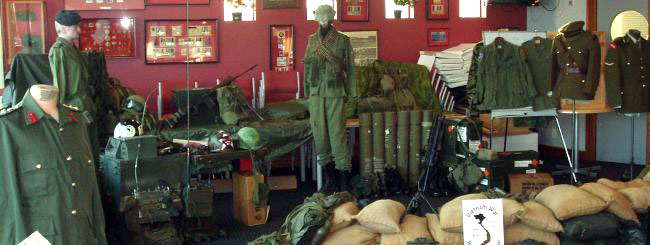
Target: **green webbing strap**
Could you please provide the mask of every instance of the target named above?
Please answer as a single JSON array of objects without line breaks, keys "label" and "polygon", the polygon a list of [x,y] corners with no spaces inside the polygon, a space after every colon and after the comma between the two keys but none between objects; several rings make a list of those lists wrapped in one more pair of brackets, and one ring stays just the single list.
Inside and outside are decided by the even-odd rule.
[{"label": "green webbing strap", "polygon": [[259,167],[256,163],[252,150],[248,150],[249,154],[253,163],[253,174],[255,186],[255,188],[252,199],[253,204],[257,207],[261,207],[267,205],[268,201],[268,194],[269,192],[268,183],[264,182],[265,183],[260,183],[258,177],[257,177],[260,172],[258,168]]}]

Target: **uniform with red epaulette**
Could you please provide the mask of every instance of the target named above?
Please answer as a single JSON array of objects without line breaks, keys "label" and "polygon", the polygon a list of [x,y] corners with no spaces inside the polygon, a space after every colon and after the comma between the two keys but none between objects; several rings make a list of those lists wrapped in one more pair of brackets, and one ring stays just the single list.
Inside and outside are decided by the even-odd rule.
[{"label": "uniform with red epaulette", "polygon": [[643,39],[638,30],[629,30],[625,36],[617,38],[610,44],[607,51],[605,63],[605,77],[607,92],[607,104],[623,113],[635,113],[650,112],[650,41]]}]

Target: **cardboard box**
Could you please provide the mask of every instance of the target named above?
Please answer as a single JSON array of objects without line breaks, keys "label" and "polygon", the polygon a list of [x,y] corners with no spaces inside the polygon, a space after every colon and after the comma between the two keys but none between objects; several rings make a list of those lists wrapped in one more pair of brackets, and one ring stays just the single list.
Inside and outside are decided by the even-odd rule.
[{"label": "cardboard box", "polygon": [[[252,172],[233,173],[233,213],[234,219],[248,226],[254,226],[264,224],[267,222],[269,211],[269,206],[257,207],[253,204],[252,199],[255,188],[255,181]],[[264,182],[264,176],[258,173],[257,177],[261,184]]]},{"label": "cardboard box", "polygon": [[534,191],[538,192],[545,188],[554,184],[554,179],[550,174],[546,173],[537,173],[535,174],[510,174],[508,175],[510,186],[510,193],[515,194],[525,192],[523,191],[530,192]]},{"label": "cardboard box", "polygon": [[[295,175],[290,175],[286,176],[269,176],[268,178],[269,186],[271,191],[280,190],[290,190],[297,189],[297,180]],[[213,189],[214,193],[233,193],[233,180],[229,179],[217,179],[213,181]]]}]

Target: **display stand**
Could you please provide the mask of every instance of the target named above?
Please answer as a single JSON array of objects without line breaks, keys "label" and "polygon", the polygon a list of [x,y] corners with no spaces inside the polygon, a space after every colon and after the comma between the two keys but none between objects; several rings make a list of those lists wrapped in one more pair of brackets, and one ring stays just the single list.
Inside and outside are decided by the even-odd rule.
[{"label": "display stand", "polygon": [[[559,120],[557,116],[557,111],[554,109],[550,109],[538,111],[533,111],[531,107],[526,107],[524,108],[493,110],[492,109],[491,114],[492,126],[495,118],[506,118],[504,119],[513,118],[538,117],[554,117],[556,123],[558,127],[563,145],[569,164],[570,169],[574,171],[570,171],[572,179],[572,183],[577,182],[577,178],[575,173],[577,172],[577,168],[574,164],[576,156],[574,159],[569,154],[565,139],[563,134]],[[492,149],[492,134],[494,130],[490,129],[490,140],[489,144]],[[574,133],[574,148],[577,141],[576,136],[577,134]],[[504,139],[507,139],[507,124],[505,134]],[[504,140],[504,151],[505,151],[507,140]],[[573,132],[577,131],[577,124],[574,124],[575,131]],[[573,151],[574,155],[577,151]]]}]

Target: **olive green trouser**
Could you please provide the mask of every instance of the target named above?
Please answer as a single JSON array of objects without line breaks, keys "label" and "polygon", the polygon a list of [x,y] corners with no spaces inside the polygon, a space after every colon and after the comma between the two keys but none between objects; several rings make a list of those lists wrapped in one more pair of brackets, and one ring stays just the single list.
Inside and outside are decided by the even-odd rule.
[{"label": "olive green trouser", "polygon": [[349,158],[347,140],[345,130],[345,126],[346,118],[344,112],[345,97],[324,97],[312,95],[309,98],[310,123],[315,143],[318,163],[324,166],[334,160],[337,170],[346,171],[352,170]]}]

